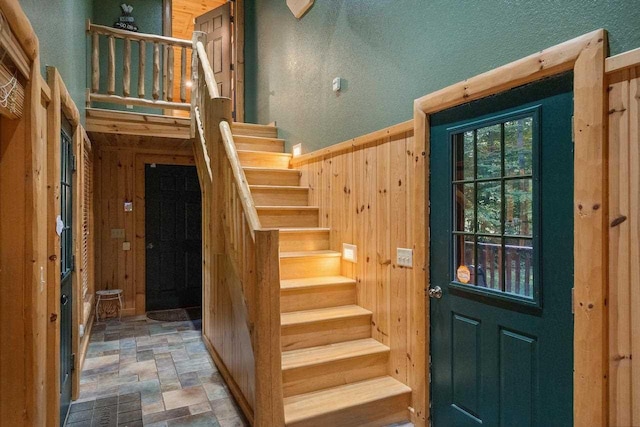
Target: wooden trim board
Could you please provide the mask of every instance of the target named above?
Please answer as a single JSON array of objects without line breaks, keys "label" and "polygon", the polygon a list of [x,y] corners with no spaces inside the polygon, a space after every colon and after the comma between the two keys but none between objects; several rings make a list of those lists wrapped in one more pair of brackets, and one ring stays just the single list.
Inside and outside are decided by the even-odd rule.
[{"label": "wooden trim board", "polygon": [[[428,163],[429,149],[429,115],[461,104],[492,95],[566,71],[574,70],[575,160],[575,220],[574,237],[575,301],[574,346],[574,425],[607,425],[607,343],[605,298],[606,294],[607,228],[604,222],[607,210],[606,199],[606,159],[604,63],[606,54],[606,32],[600,29],[417,99],[414,104],[416,149]],[[423,426],[429,417],[428,410],[429,395],[426,387],[416,389],[414,384],[408,384],[413,388],[414,424]],[[425,262],[423,281],[415,282],[428,286],[428,245],[413,255],[418,262]],[[429,305],[422,290],[416,288],[414,310],[420,310],[428,316]],[[417,201],[413,213],[414,221],[429,222],[429,212],[424,204]],[[416,199],[424,201],[428,199],[428,174],[416,179],[416,187],[425,186]],[[428,341],[429,322],[426,316],[424,327],[426,349],[429,354]],[[427,232],[415,242],[429,242],[428,228],[423,229]],[[417,411],[416,404],[424,408],[424,414]]]},{"label": "wooden trim board", "polygon": [[220,373],[243,413],[249,422],[250,425],[254,425],[254,412],[249,403],[244,396],[244,395],[220,356],[217,352],[207,336],[203,334],[202,339],[207,349]]},{"label": "wooden trim board", "polygon": [[149,136],[176,138],[183,139],[190,139],[190,129],[191,123],[189,118],[149,114],[116,111],[103,109],[86,108],[86,127],[88,132],[96,132],[114,134]]},{"label": "wooden trim board", "polygon": [[410,120],[360,136],[330,146],[316,151],[292,158],[291,165],[295,167],[306,162],[319,158],[328,156],[354,148],[360,147],[380,140],[380,139],[393,136],[413,130],[414,124],[414,120]]},{"label": "wooden trim board", "polygon": [[611,57],[606,58],[605,63],[605,72],[608,74],[614,73],[623,69],[628,68],[636,67],[640,61],[640,47]]},{"label": "wooden trim board", "polygon": [[47,169],[48,175],[47,241],[47,251],[49,263],[47,270],[48,277],[47,282],[48,290],[47,294],[48,306],[47,310],[49,321],[47,331],[47,348],[50,353],[47,359],[47,415],[52,425],[59,425],[60,387],[60,332],[59,310],[60,292],[60,240],[55,230],[56,219],[60,212],[60,175],[61,171],[60,158],[60,138],[62,114],[60,88],[56,77],[57,73],[53,67],[47,67],[47,79],[51,92],[51,100],[48,111]]}]

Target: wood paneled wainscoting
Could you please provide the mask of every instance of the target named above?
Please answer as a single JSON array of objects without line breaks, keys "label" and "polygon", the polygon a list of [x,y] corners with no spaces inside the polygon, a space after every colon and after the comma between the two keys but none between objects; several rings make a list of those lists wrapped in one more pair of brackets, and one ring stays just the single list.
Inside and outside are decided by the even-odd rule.
[{"label": "wood paneled wainscoting", "polygon": [[424,417],[424,390],[427,374],[424,369],[425,347],[421,335],[424,331],[424,261],[414,257],[413,269],[397,265],[396,247],[414,249],[425,243],[425,230],[412,221],[416,203],[415,180],[424,166],[423,153],[416,151],[413,135],[413,120],[292,159],[293,166],[302,171],[302,185],[309,186],[309,205],[320,207],[320,226],[330,228],[330,250],[342,251],[342,243],[357,245],[357,259],[355,263],[342,260],[342,274],[357,281],[357,304],[372,312],[372,337],[390,348],[388,374],[412,388],[412,417]]},{"label": "wood paneled wainscoting", "polygon": [[640,425],[640,363],[636,356],[640,351],[640,315],[637,308],[640,303],[640,262],[640,97],[640,48],[608,59],[606,65],[608,90],[609,140],[609,219],[609,287],[608,291],[609,309],[609,420],[610,426]]},{"label": "wood paneled wainscoting", "polygon": [[[90,135],[95,147],[94,160],[95,205],[96,228],[95,251],[96,255],[95,278],[96,289],[123,289],[124,299],[123,315],[145,314],[145,164],[150,163],[182,165],[195,165],[190,139],[163,138],[152,136],[140,136],[91,132]],[[133,212],[124,212],[124,202],[133,202]],[[114,315],[115,306],[105,305],[106,315]],[[112,230],[124,230],[124,237],[112,237]],[[131,250],[127,251],[123,250],[123,242],[131,242]]]}]

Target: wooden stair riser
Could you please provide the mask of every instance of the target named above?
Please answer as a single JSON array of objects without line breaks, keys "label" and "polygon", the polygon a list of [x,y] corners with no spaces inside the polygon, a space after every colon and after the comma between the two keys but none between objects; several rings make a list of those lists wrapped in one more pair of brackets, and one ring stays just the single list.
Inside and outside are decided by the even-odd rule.
[{"label": "wooden stair riser", "polygon": [[340,257],[303,257],[299,258],[294,258],[280,259],[280,274],[281,280],[294,279],[323,276],[335,276],[340,274],[341,266],[341,261]]},{"label": "wooden stair riser", "polygon": [[282,313],[345,305],[356,304],[357,297],[355,284],[346,283],[348,284],[338,284],[319,287],[304,288],[298,289],[287,289],[281,291],[281,296],[280,305]]},{"label": "wooden stair riser", "polygon": [[409,407],[411,395],[411,388],[386,375],[379,377],[307,393],[292,396],[284,398],[285,425],[299,427],[325,426],[340,427],[364,426],[373,427],[379,427],[394,423],[409,420]]},{"label": "wooden stair riser", "polygon": [[303,324],[289,325],[281,327],[281,344],[283,350],[290,350],[323,345],[371,337],[371,314],[347,318],[334,319]]},{"label": "wooden stair riser", "polygon": [[301,172],[294,169],[275,169],[271,170],[265,169],[260,169],[244,168],[245,175],[250,186],[251,185],[270,185],[293,186],[297,186],[300,184]]},{"label": "wooden stair riser", "polygon": [[309,189],[305,187],[292,188],[288,187],[281,187],[261,188],[251,187],[250,189],[255,205],[260,206],[308,206],[308,197]]},{"label": "wooden stair riser", "polygon": [[283,387],[284,397],[315,391],[386,375],[388,370],[389,351],[374,353],[315,365],[283,370]]},{"label": "wooden stair riser", "polygon": [[313,209],[262,209],[262,207],[258,207],[257,212],[259,216],[260,222],[263,228],[288,228],[318,227],[319,223],[319,211],[317,208]]},{"label": "wooden stair riser", "polygon": [[236,122],[231,124],[231,129],[233,134],[237,134],[258,137],[277,138],[278,134],[277,128],[273,126],[244,123],[238,123]]},{"label": "wooden stair riser", "polygon": [[266,152],[283,153],[285,144],[284,140],[273,138],[255,137],[251,136],[239,135],[234,134],[233,136],[237,151],[238,150],[263,151]]},{"label": "wooden stair riser", "polygon": [[264,168],[285,169],[289,169],[291,155],[287,154],[273,153],[257,151],[246,151],[238,150],[237,153],[242,167],[257,167]]},{"label": "wooden stair riser", "polygon": [[330,234],[328,229],[326,230],[311,230],[291,231],[281,230],[279,243],[281,252],[294,251],[303,251],[326,250],[330,249],[330,242],[329,238]]},{"label": "wooden stair riser", "polygon": [[286,427],[316,427],[320,426],[343,427],[381,427],[410,419],[409,410],[411,392],[406,394],[382,399],[355,407],[333,412],[326,413],[325,415],[297,422],[286,423]]}]

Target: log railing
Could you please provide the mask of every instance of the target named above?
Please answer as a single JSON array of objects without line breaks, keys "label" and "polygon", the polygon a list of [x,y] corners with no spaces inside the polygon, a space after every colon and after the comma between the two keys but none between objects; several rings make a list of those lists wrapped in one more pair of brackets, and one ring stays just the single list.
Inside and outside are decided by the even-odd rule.
[{"label": "log railing", "polygon": [[[91,86],[88,97],[88,102],[98,102],[154,108],[190,111],[191,107],[187,96],[190,83],[187,73],[187,52],[193,48],[192,41],[157,35],[132,32],[94,24],[87,22],[87,31],[91,37],[92,48],[91,59]],[[174,93],[174,60],[180,58],[179,94]],[[122,86],[118,85],[118,94],[116,90],[117,61],[116,52],[121,52],[122,60],[121,80]],[[151,82],[147,82],[147,58],[152,57],[152,73]],[[131,78],[133,73],[137,73],[137,90],[132,90]],[[105,78],[101,78],[101,60],[107,60]],[[138,44],[138,58],[132,59],[132,44]],[[106,55],[101,53],[101,38],[106,38]],[[117,40],[121,40],[122,50],[116,48]],[[151,96],[148,96],[146,85],[151,86]]]},{"label": "log railing", "polygon": [[[236,353],[235,360],[225,360],[225,354],[217,355],[226,366],[235,365],[230,373],[232,383],[245,383],[245,387],[238,386],[241,396],[235,396],[255,426],[284,426],[282,385],[281,378],[279,245],[279,231],[262,229],[244,172],[241,166],[230,127],[232,104],[229,98],[221,98],[205,48],[204,33],[194,32],[192,65],[193,73],[192,113],[193,126],[197,131],[194,149],[203,189],[203,255],[205,288],[225,285],[233,303],[233,295],[242,295],[240,307],[233,307],[235,317],[246,315],[246,326],[250,332],[252,349],[243,349],[251,352],[251,357],[239,357]],[[207,329],[217,327],[208,321],[209,311],[216,302],[204,301],[203,335],[218,354],[217,334]],[[250,372],[248,379],[234,378],[242,372]],[[253,366],[237,366],[248,361],[253,361]]]}]

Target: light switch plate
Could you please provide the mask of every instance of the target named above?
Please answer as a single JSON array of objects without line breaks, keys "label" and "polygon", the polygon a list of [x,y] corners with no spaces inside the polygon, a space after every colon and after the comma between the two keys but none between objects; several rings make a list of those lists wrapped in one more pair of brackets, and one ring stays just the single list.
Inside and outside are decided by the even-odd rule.
[{"label": "light switch plate", "polygon": [[413,250],[406,248],[397,248],[397,265],[405,267],[413,267]]},{"label": "light switch plate", "polygon": [[337,92],[341,90],[341,78],[339,77],[335,77],[332,82],[332,90],[335,92]]},{"label": "light switch plate", "polygon": [[123,229],[111,229],[111,238],[116,239],[125,237],[125,230]]}]

